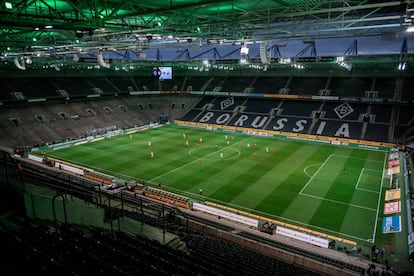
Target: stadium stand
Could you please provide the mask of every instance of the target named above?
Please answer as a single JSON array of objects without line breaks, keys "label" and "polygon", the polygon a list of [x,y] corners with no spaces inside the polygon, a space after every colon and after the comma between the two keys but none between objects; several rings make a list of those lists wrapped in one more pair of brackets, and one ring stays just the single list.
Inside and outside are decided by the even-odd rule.
[{"label": "stadium stand", "polygon": [[184,85],[185,91],[187,91],[189,87],[191,91],[203,91],[206,89],[203,89],[210,79],[209,77],[202,77],[204,76],[197,77],[191,76],[187,76],[186,79],[186,81]]},{"label": "stadium stand", "polygon": [[66,92],[70,97],[84,96],[86,95],[93,94],[92,88],[94,88],[87,82],[86,82],[84,78],[77,77],[79,78],[51,78],[49,79],[52,83],[56,90],[62,90]]},{"label": "stadium stand", "polygon": [[370,111],[369,113],[374,116],[373,121],[376,122],[381,123],[385,123],[390,124],[391,116],[393,108],[392,105],[378,104],[371,104],[370,107]]},{"label": "stadium stand", "polygon": [[342,269],[348,269],[356,272],[360,274],[364,274],[364,269],[359,266],[352,265],[330,257],[323,255],[316,254],[312,252],[310,252],[305,249],[298,247],[288,245],[256,235],[252,234],[248,232],[240,232],[239,235],[256,241],[260,241],[267,244],[285,249],[289,248],[289,252],[300,252],[306,255],[310,258],[317,259],[325,263],[338,267]]},{"label": "stadium stand", "polygon": [[389,125],[381,124],[369,124],[368,122],[365,134],[362,139],[364,140],[373,141],[388,141]]},{"label": "stadium stand", "polygon": [[221,92],[222,90],[222,83],[226,81],[227,77],[215,76],[217,77],[212,77],[208,80],[204,86],[201,91],[210,91]]},{"label": "stadium stand", "polygon": [[85,82],[88,83],[91,88],[92,92],[92,93],[99,94],[113,93],[117,92],[113,86],[109,83],[105,77],[100,77],[98,78],[85,78]]},{"label": "stadium stand", "polygon": [[129,77],[121,77],[123,76],[116,77],[109,76],[105,77],[106,81],[115,89],[116,89],[116,92],[123,93],[129,93],[129,92],[141,90],[137,87],[135,82],[134,82],[133,78]]},{"label": "stadium stand", "polygon": [[[121,232],[112,233],[109,231],[93,227],[86,227],[78,225],[60,224],[57,227],[47,223],[26,219],[15,218],[14,222],[20,229],[12,232],[3,225],[0,229],[3,250],[8,252],[3,260],[7,260],[8,266],[1,267],[2,273],[23,272],[25,268],[20,265],[21,260],[32,267],[31,273],[37,274],[82,275],[105,275],[109,273],[113,275],[134,275],[138,272],[142,275],[256,275],[258,272],[263,273],[276,272],[280,275],[319,275],[321,274],[300,268],[224,241],[210,239],[194,234],[188,235],[185,240],[189,253],[166,246],[156,241],[138,235],[134,236]],[[47,256],[56,256],[51,259]],[[37,265],[42,262],[42,266]]]},{"label": "stadium stand", "polygon": [[197,119],[201,112],[201,110],[191,109],[193,110],[188,111],[182,118],[183,120],[188,121],[192,121]]},{"label": "stadium stand", "polygon": [[373,96],[377,96],[374,98],[393,99],[394,97],[394,93],[396,89],[396,78],[390,78],[392,77],[387,78],[381,77],[379,78],[375,78],[375,83],[374,87],[372,91],[374,92],[378,92],[377,94],[373,93],[372,97]]},{"label": "stadium stand", "polygon": [[213,266],[211,270],[221,269],[223,274],[236,275],[263,275],[267,274],[271,271],[276,271],[280,275],[320,275],[314,272],[290,265],[282,261],[278,261],[272,258],[247,250],[240,246],[221,240],[207,238],[200,236],[193,235],[186,238],[185,240],[190,251],[193,252],[200,262],[202,261]]},{"label": "stadium stand", "polygon": [[321,104],[320,102],[316,102],[308,101],[310,102],[300,101],[285,100],[287,99],[283,100],[281,106],[279,107],[282,111],[280,115],[289,115],[299,117],[305,117],[310,118],[312,113],[312,112],[317,111],[320,109]]},{"label": "stadium stand", "polygon": [[16,98],[13,94],[12,88],[10,86],[6,78],[0,78],[0,89],[1,89],[3,93],[0,94],[0,101],[5,102],[16,100]]},{"label": "stadium stand", "polygon": [[148,197],[162,201],[166,203],[174,205],[185,208],[189,208],[189,199],[182,196],[177,195],[167,192],[149,187],[143,190],[143,194]]},{"label": "stadium stand", "polygon": [[318,77],[294,77],[290,80],[289,85],[289,92],[290,94],[299,95],[318,95],[320,90],[325,90],[326,88],[328,78]]},{"label": "stadium stand", "polygon": [[412,107],[412,105],[400,105],[399,108],[399,114],[397,124],[399,125],[403,125],[407,126],[411,123],[412,123],[414,116],[414,110]]},{"label": "stadium stand", "polygon": [[156,79],[148,78],[138,78],[134,77],[133,80],[134,84],[135,83],[138,88],[137,90],[140,91],[160,91],[160,81]]},{"label": "stadium stand", "polygon": [[226,81],[221,84],[221,91],[228,92],[241,92],[246,93],[244,92],[249,92],[251,87],[254,86],[254,82],[256,78],[255,76],[243,76],[241,77],[230,77],[225,80]]},{"label": "stadium stand", "polygon": [[367,113],[368,104],[353,103],[349,103],[345,102],[344,103],[338,102],[325,102],[323,108],[324,114],[323,118],[328,119],[342,119],[355,121],[359,120],[360,116]]},{"label": "stadium stand", "polygon": [[311,120],[307,120],[302,118],[298,118],[285,116],[274,116],[268,124],[267,124],[265,129],[269,130],[280,131],[288,132],[301,133],[309,133],[309,131],[311,127]]},{"label": "stadium stand", "polygon": [[[288,132],[303,133],[342,138],[363,139],[366,133],[366,140],[373,141],[390,142],[389,134],[393,105],[332,101],[303,100],[248,98],[248,99],[229,97],[205,96],[181,118],[185,121],[189,121],[240,127],[247,127]],[[376,123],[376,125],[369,124]]]},{"label": "stadium stand", "polygon": [[47,78],[11,78],[6,80],[8,89],[4,91],[9,93],[22,92],[26,99],[46,98],[55,97],[58,96],[52,84],[48,80]]},{"label": "stadium stand", "polygon": [[[99,80],[108,82],[103,87],[102,97],[87,99],[90,92],[82,91],[74,97],[78,100],[29,104],[22,104],[15,101],[3,106],[7,112],[1,113],[0,127],[4,130],[1,144],[12,147],[25,145],[32,146],[60,142],[109,131],[136,126],[158,121],[162,113],[173,119],[180,119],[188,121],[271,130],[345,138],[392,142],[395,139],[404,139],[413,117],[411,105],[407,104],[399,105],[381,102],[364,103],[345,100],[302,100],[271,98],[219,96],[207,95],[143,95],[138,96],[124,95],[130,92],[132,87],[144,90],[143,86],[156,89],[154,80],[140,80],[135,81],[131,78],[120,79],[113,77]],[[205,237],[199,234],[184,237],[188,239],[188,248],[198,254],[190,261],[193,271],[203,271],[207,260],[212,263],[213,256],[229,254],[222,248],[229,248],[237,253],[240,258],[236,260],[230,253],[226,258],[234,258],[235,262],[220,270],[223,265],[222,261],[217,261],[215,274],[221,275],[228,270],[238,273],[237,267],[247,262],[244,258],[258,261],[257,252],[238,251],[234,244]],[[141,187],[134,192],[138,197],[145,196],[170,206],[189,208],[188,199],[166,192]],[[318,260],[325,264],[342,268],[359,274],[362,269],[325,256],[313,256],[314,253],[289,247],[287,250]],[[274,269],[288,274],[311,275],[319,275],[305,270],[270,259],[265,262],[269,265],[269,270]],[[234,232],[235,228],[218,222],[201,218],[197,216],[186,215],[186,219],[229,233]],[[140,270],[129,266],[123,261],[107,270],[128,275],[134,269],[146,273],[145,269]],[[160,218],[133,213],[130,216],[149,224],[160,225]],[[97,78],[92,80],[76,78],[77,85],[84,83],[89,87],[98,86]],[[192,81],[198,86],[197,77],[180,79],[175,85],[185,87]],[[60,263],[52,262],[51,267],[41,271],[54,271],[63,265],[70,266],[65,262]],[[199,258],[200,245],[207,248],[202,262]],[[153,269],[163,272],[172,264],[163,264]],[[159,214],[163,210],[152,203],[145,203],[155,208],[152,212]],[[239,233],[239,235],[257,241],[258,237],[253,237],[249,234]],[[106,182],[100,177],[90,177],[89,181]],[[189,268],[185,266],[180,268],[175,267],[178,275]],[[113,258],[100,256],[100,261],[116,260]],[[255,87],[262,85],[261,78],[256,78]],[[125,198],[137,199],[135,195],[125,194]],[[245,271],[256,271],[261,270],[253,266]],[[95,250],[109,251],[113,249],[101,247]],[[50,83],[58,83],[60,78],[54,78]],[[184,227],[167,224],[174,229]],[[88,230],[79,235],[91,235]],[[116,92],[122,91],[116,96],[109,95]],[[88,265],[98,260],[88,260]],[[82,251],[96,249],[89,247]],[[44,93],[48,97],[55,97],[50,94]],[[46,228],[51,229],[57,226],[53,225]],[[70,247],[67,252],[75,252]],[[80,271],[87,268],[76,267]],[[372,115],[365,119],[364,114]],[[94,229],[95,234],[101,230]],[[102,272],[92,271],[98,275]],[[393,83],[387,79],[385,83]],[[204,76],[202,80],[208,82]],[[399,119],[393,122],[394,117]],[[145,263],[151,262],[146,259]]]},{"label": "stadium stand", "polygon": [[287,84],[289,79],[288,77],[258,77],[255,83],[254,89],[253,89],[252,93],[261,93],[278,94],[281,89],[286,87]]},{"label": "stadium stand", "polygon": [[1,3],[0,68],[0,234],[1,256],[0,275],[160,275],[229,276],[234,275],[333,276],[414,276],[414,182],[412,178],[414,149],[414,35],[414,0],[314,1],[216,1],[116,1],[71,1],[5,1]]},{"label": "stadium stand", "polygon": [[402,90],[402,99],[405,101],[411,101],[411,103],[414,99],[414,96],[412,92],[412,87],[414,87],[414,78],[404,78],[404,79],[401,90]]},{"label": "stadium stand", "polygon": [[339,77],[332,77],[329,82],[329,85],[326,87],[331,91],[330,95],[346,97],[365,97],[365,91],[370,91],[372,86],[373,79],[368,77],[369,78],[361,78],[353,77],[349,78]]},{"label": "stadium stand", "polygon": [[210,110],[235,110],[238,106],[242,106],[243,104],[246,100],[245,98],[238,98],[232,97],[224,98],[217,98],[217,97],[212,101],[210,102],[211,106],[209,109]]},{"label": "stadium stand", "polygon": [[109,176],[104,174],[92,171],[84,170],[84,176],[89,179],[96,181],[99,183],[106,185],[110,185],[114,184],[114,177]]},{"label": "stadium stand", "polygon": [[[7,113],[0,113],[0,125],[4,131],[3,140],[7,140],[3,144],[12,147],[19,145],[27,145],[25,146],[44,144],[73,139],[109,130],[127,128],[138,126],[151,122],[158,122],[161,114],[165,115],[172,119],[181,117],[186,111],[198,98],[193,96],[183,97],[173,95],[164,97],[148,95],[139,97],[129,96],[120,96],[108,98],[88,99],[59,103],[55,104],[51,103],[24,105],[16,105],[9,107]],[[173,108],[173,102],[180,108]],[[149,102],[153,108],[149,108]],[[140,104],[143,109],[139,109]]]},{"label": "stadium stand", "polygon": [[[127,77],[59,78],[51,78],[28,79],[19,83],[17,78],[2,78],[2,84],[8,92],[2,93],[5,103],[12,101],[16,103],[2,123],[8,130],[5,139],[11,141],[18,139],[20,144],[30,144],[47,143],[85,135],[88,131],[107,127],[110,122],[120,128],[143,124],[150,121],[157,121],[162,113],[169,118],[180,118],[184,120],[196,122],[204,117],[206,112],[199,114],[204,107],[213,112],[220,110],[232,111],[238,114],[224,123],[230,125],[240,122],[240,114],[248,115],[243,127],[254,121],[253,113],[282,117],[273,118],[273,122],[286,117],[292,124],[280,131],[291,131],[302,115],[308,120],[306,129],[300,130],[300,133],[315,133],[319,125],[318,121],[324,120],[332,125],[333,131],[328,131],[323,135],[333,135],[339,123],[333,121],[359,122],[356,124],[347,124],[353,128],[350,138],[365,138],[371,141],[375,139],[386,142],[390,142],[389,130],[395,131],[397,137],[401,138],[404,130],[409,124],[414,115],[410,104],[393,105],[392,103],[380,102],[363,103],[350,101],[306,101],[253,98],[205,96],[199,102],[193,97],[165,96],[160,102],[157,96],[146,95],[134,98],[120,95],[136,91],[150,90],[159,88],[159,81]],[[63,92],[78,99],[95,93],[93,88],[100,88],[104,96],[120,93],[116,100],[94,99],[82,103],[71,100],[69,104],[54,104],[27,106],[20,112],[19,104],[27,97],[35,97],[33,93],[49,99],[66,99]],[[361,91],[377,91],[381,88],[381,93],[392,94],[397,88],[395,78],[340,78],[350,90],[354,84]],[[261,86],[265,92],[268,80],[273,79],[273,93],[282,88],[291,88],[286,84],[304,86],[295,83],[305,82],[315,91],[328,81],[324,78],[309,77],[305,78],[294,77],[290,79],[281,77],[272,78],[258,77],[254,83],[254,90]],[[216,86],[237,80],[238,77],[227,78],[203,77],[198,82],[196,77],[177,78],[176,84],[163,82],[170,89],[180,86],[182,90],[187,86],[199,87],[204,86]],[[31,123],[40,125],[46,130],[42,131],[28,129],[24,138],[19,135],[21,129]],[[369,125],[361,127],[365,114],[371,114],[368,123],[380,123],[379,128]],[[32,92],[15,92],[13,85],[27,88],[38,87]],[[221,113],[220,112],[205,122],[214,123]],[[405,92],[410,82],[408,77],[404,82]],[[273,129],[274,123],[267,123],[265,129]],[[362,136],[353,132],[363,131]],[[277,83],[284,83],[278,89]],[[28,83],[35,79],[33,86]],[[393,121],[394,116],[399,119]],[[374,92],[373,97],[378,96]],[[21,95],[22,99],[17,100]]]},{"label": "stadium stand", "polygon": [[[116,231],[95,226],[44,220],[27,217],[24,210],[20,214],[14,212],[22,207],[23,201],[23,195],[17,191],[9,193],[15,195],[6,199],[4,191],[11,188],[2,182],[0,186],[2,193],[0,224],[0,238],[2,242],[2,252],[7,252],[3,260],[9,261],[7,266],[1,266],[0,271],[6,274],[19,272],[27,269],[20,265],[22,260],[27,265],[33,265],[32,273],[39,274],[59,273],[61,275],[106,275],[110,273],[114,275],[134,275],[138,273],[145,275],[256,275],[257,271],[265,271],[285,275],[293,274],[310,275],[321,275],[318,273],[263,255],[252,250],[229,242],[212,239],[192,230],[172,226],[171,221],[175,220],[173,216],[166,221],[172,231],[178,231],[185,246],[175,246],[173,240],[167,244],[139,235],[122,231]],[[235,230],[231,227],[193,215],[186,215],[187,225],[189,220],[212,227],[218,230],[228,232]],[[150,201],[145,201],[145,208],[151,208],[141,219],[148,223],[156,225],[160,223],[157,219],[152,219],[147,216],[163,210],[172,210]],[[72,179],[72,186],[66,191],[73,195],[79,184],[80,191],[85,191],[85,183],[77,183],[76,179]],[[139,219],[141,215],[135,211],[125,210],[124,214]],[[111,213],[111,219],[118,219],[121,213],[117,213],[113,207],[111,212],[106,208],[106,213]],[[42,184],[54,186],[52,179],[49,184],[47,178],[43,177]],[[25,168],[29,173],[29,164],[25,164]],[[62,174],[59,181],[65,179]],[[139,200],[135,196],[131,200]],[[104,203],[108,200],[100,200]],[[124,196],[125,201],[129,198]]]},{"label": "stadium stand", "polygon": [[163,91],[170,91],[174,92],[179,91],[185,91],[185,89],[183,88],[185,81],[185,77],[177,77],[172,80],[164,81],[160,81],[160,90]]},{"label": "stadium stand", "polygon": [[212,102],[215,98],[216,97],[210,96],[203,96],[205,97],[201,97],[203,98],[197,103],[196,104],[193,108],[201,109],[206,107],[206,105]]},{"label": "stadium stand", "polygon": [[281,101],[277,99],[273,99],[268,101],[264,101],[261,99],[252,98],[248,98],[246,103],[244,105],[245,107],[243,111],[245,113],[259,113],[270,114],[274,109],[279,108],[280,103]]}]

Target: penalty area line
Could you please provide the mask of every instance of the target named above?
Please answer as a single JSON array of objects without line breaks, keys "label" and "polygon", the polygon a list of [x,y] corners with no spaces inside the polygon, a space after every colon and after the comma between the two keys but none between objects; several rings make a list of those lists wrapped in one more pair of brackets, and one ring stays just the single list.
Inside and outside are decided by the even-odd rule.
[{"label": "penalty area line", "polygon": [[308,181],[304,186],[299,193],[299,194],[303,194],[302,193],[311,182],[314,178],[324,166],[328,161],[331,157],[332,155],[333,154],[329,155],[327,159],[326,159],[315,173]]},{"label": "penalty area line", "polygon": [[[367,192],[375,193],[379,193],[378,191],[362,188],[359,187],[359,184],[364,171],[365,170],[369,170],[369,169],[362,168],[356,184],[354,188],[355,190],[359,190]],[[377,171],[375,170],[370,170],[372,171]]]},{"label": "penalty area line", "polygon": [[307,169],[308,171],[308,168],[316,166],[321,166],[322,164],[323,163],[320,163],[316,164],[310,165],[304,168],[304,170],[303,170],[306,175],[310,178],[312,177],[309,173],[308,175]]}]

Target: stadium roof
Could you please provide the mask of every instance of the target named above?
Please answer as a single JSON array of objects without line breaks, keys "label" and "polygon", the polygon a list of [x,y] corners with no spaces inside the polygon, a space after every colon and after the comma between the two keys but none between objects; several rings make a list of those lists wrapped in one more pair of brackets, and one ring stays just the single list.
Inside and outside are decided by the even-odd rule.
[{"label": "stadium roof", "polygon": [[[149,61],[159,61],[232,60],[241,58],[256,59],[261,63],[297,57],[350,56],[355,57],[365,55],[376,56],[375,62],[379,61],[378,56],[384,57],[384,61],[389,60],[389,56],[395,55],[398,62],[411,62],[411,55],[414,51],[414,33],[410,31],[414,26],[414,1],[380,1],[282,0],[131,0],[127,1],[117,0],[98,1],[80,0],[63,1],[55,0],[27,1],[10,0],[1,2],[0,11],[0,65],[9,64],[16,58],[21,59],[13,62],[18,69],[59,61],[65,64],[98,59],[99,64],[105,66],[114,60]],[[249,52],[240,52],[241,48],[249,48]],[[395,57],[392,61],[395,67]]]}]

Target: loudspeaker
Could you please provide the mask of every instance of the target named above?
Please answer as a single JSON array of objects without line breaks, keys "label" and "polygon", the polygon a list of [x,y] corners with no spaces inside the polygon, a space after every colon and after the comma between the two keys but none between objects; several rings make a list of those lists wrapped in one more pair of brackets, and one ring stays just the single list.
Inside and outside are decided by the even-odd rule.
[{"label": "loudspeaker", "polygon": [[75,53],[73,56],[73,61],[77,62],[81,59],[80,58],[79,54]]},{"label": "loudspeaker", "polygon": [[100,65],[106,68],[110,68],[110,64],[106,63],[105,62],[103,59],[102,53],[100,53],[97,55],[97,59],[99,64]]},{"label": "loudspeaker", "polygon": [[17,57],[14,58],[14,63],[17,68],[21,70],[26,70],[25,64],[23,59],[22,61],[22,63],[21,65]]},{"label": "loudspeaker", "polygon": [[261,43],[260,46],[260,58],[262,63],[265,64],[269,64],[269,61],[267,56],[267,52],[266,45],[265,43]]}]

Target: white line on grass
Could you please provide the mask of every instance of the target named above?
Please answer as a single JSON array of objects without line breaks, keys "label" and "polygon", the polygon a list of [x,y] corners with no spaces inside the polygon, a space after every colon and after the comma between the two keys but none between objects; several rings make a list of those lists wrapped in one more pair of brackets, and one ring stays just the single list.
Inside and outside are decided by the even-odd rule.
[{"label": "white line on grass", "polygon": [[[327,232],[335,234],[339,236],[342,236],[357,240],[366,241],[366,239],[350,235],[345,234],[340,232],[331,230],[329,229],[316,226],[305,223],[287,218],[263,212],[253,209],[234,204],[227,202],[219,201],[221,200],[211,199],[217,202],[218,202],[225,206],[229,205],[236,208],[236,209],[245,210],[250,211],[248,212],[260,214],[266,217],[278,219],[291,222],[295,224],[315,228],[313,229],[317,229],[322,232]],[[197,195],[198,197],[198,194],[194,194],[192,195]],[[206,197],[204,197],[208,199],[210,198]],[[193,193],[188,193],[191,194]]]},{"label": "white line on grass", "polygon": [[[167,136],[173,136],[171,137],[172,139],[175,135],[175,133],[163,133],[165,134],[158,135],[155,137],[150,136],[149,139],[149,141],[153,142],[154,141],[158,138],[160,137]],[[147,143],[146,140],[142,139],[144,140],[138,140],[139,139],[143,138],[142,137],[138,138],[136,139],[136,141],[137,139],[140,145],[141,143],[145,144]]]},{"label": "white line on grass", "polygon": [[368,189],[360,188],[356,188],[354,189],[359,190],[367,192],[376,193],[380,193],[377,191],[370,190]]},{"label": "white line on grass", "polygon": [[322,197],[312,195],[303,193],[302,196],[305,196],[315,198],[320,200],[327,201],[339,204],[350,206],[356,208],[364,209],[366,210],[375,212],[378,209],[374,209],[358,205],[347,203],[349,202],[345,202],[329,199]]},{"label": "white line on grass", "polygon": [[[339,236],[342,236],[357,240],[366,241],[366,239],[350,235],[345,234],[337,231],[334,231],[329,229],[316,226],[305,223],[287,218],[263,212],[250,208],[242,206],[228,202],[220,201],[222,200],[213,199],[203,195],[200,196],[199,194],[189,192],[185,192],[187,195],[195,197],[199,197],[203,198],[207,200],[209,199],[219,203],[224,206],[231,206],[235,208],[235,209],[244,210],[248,211],[253,214],[253,213],[260,214],[266,217],[279,219],[281,220],[288,221],[295,224],[310,227],[317,229],[322,232],[327,232],[335,234]],[[182,190],[175,189],[171,187],[167,187],[169,188],[177,191],[182,192]]]},{"label": "white line on grass", "polygon": [[382,161],[368,159],[360,158],[353,157],[340,155],[333,154],[333,156],[345,158],[349,159],[362,160],[366,161],[375,162],[382,163]]},{"label": "white line on grass", "polygon": [[[136,179],[137,178],[130,175],[123,174],[118,172],[105,169],[95,166],[76,161],[72,161],[68,159],[65,158],[65,161],[74,164],[89,168],[115,175],[116,176],[123,176],[127,178],[128,178]],[[161,177],[188,165],[196,161],[197,161],[197,159],[195,160],[190,162],[182,166],[172,170],[166,173],[147,181],[154,183],[153,181]],[[49,154],[49,156],[54,158],[58,160],[62,160],[60,158],[56,157],[52,154]],[[217,152],[219,151],[215,151],[205,156],[208,156]],[[231,144],[231,145],[224,147],[225,148],[233,146],[235,144]],[[248,137],[240,141],[243,141],[251,137]],[[139,178],[138,180],[144,180],[140,178]]]},{"label": "white line on grass", "polygon": [[377,228],[378,218],[380,206],[380,202],[381,202],[380,198],[382,193],[382,189],[384,178],[384,174],[385,170],[386,160],[387,154],[384,154],[383,170],[382,175],[380,190],[378,198],[377,209],[376,217],[375,219],[375,223],[373,231],[372,240],[373,244],[375,242],[376,230]]},{"label": "white line on grass", "polygon": [[307,186],[319,172],[322,168],[327,162],[331,157],[332,155],[333,154],[329,155],[327,159],[326,159],[315,173],[308,181],[304,186],[299,193],[299,194],[303,194],[302,193],[305,189]]},{"label": "white line on grass", "polygon": [[[319,230],[322,232],[327,232],[335,234],[357,240],[366,241],[366,239],[361,238],[328,229],[308,224],[298,221],[283,217],[263,212],[257,210],[226,202],[215,199],[209,198],[205,196],[201,196],[204,198],[213,200],[220,203],[225,206],[228,205],[238,208],[242,210],[247,210],[253,213],[258,213],[268,217],[275,218],[294,223],[299,225],[311,227]],[[93,168],[97,170],[104,171],[110,173],[135,179],[131,176],[111,171],[93,166],[87,165],[80,162],[76,162],[66,161],[71,163],[81,165],[89,168]],[[201,197],[199,194],[189,192],[176,189],[172,187],[168,186],[168,189],[176,190],[178,192],[183,193],[194,196]],[[154,183],[151,179],[148,181]],[[58,159],[55,156],[54,158]],[[245,140],[249,138],[243,139]],[[49,156],[54,157],[52,156],[52,155]]]},{"label": "white line on grass", "polygon": [[312,176],[307,173],[307,169],[314,166],[318,166],[319,164],[319,166],[323,164],[320,163],[318,164],[316,164],[310,165],[304,168],[304,172],[307,176],[311,178]]},{"label": "white line on grass", "polygon": [[364,168],[362,168],[359,176],[357,182],[355,186],[355,189],[358,189],[358,185],[359,183],[364,170]]},{"label": "white line on grass", "polygon": [[[360,188],[358,187],[362,174],[363,176],[363,171],[366,170],[370,170],[368,169],[362,168],[356,184],[355,187],[356,190],[360,190],[373,193],[380,193],[377,191],[370,190],[368,189]],[[377,170],[371,170],[374,171],[379,171]]]},{"label": "white line on grass", "polygon": [[[159,179],[159,178],[174,172],[183,168],[193,163],[198,161],[198,159],[196,159],[192,161],[185,164],[181,166],[171,170],[154,178],[149,180],[149,182],[153,182],[155,180]],[[218,150],[213,152],[209,154],[208,154],[203,157],[204,158],[211,155],[215,154],[221,150]],[[234,144],[230,144],[232,145],[226,146],[223,148],[230,148],[235,145]],[[243,141],[248,139],[251,137],[248,137],[244,139],[240,141]]]}]

